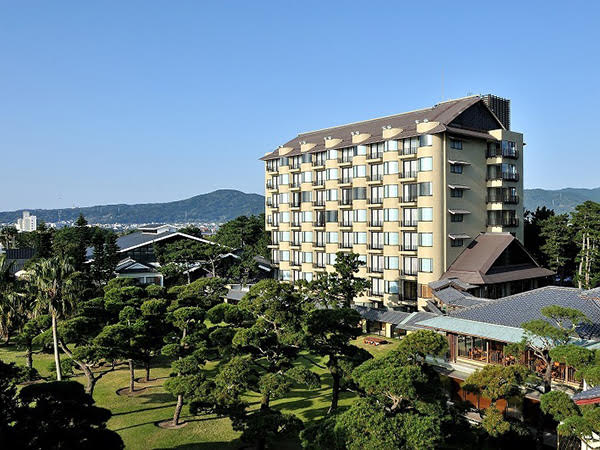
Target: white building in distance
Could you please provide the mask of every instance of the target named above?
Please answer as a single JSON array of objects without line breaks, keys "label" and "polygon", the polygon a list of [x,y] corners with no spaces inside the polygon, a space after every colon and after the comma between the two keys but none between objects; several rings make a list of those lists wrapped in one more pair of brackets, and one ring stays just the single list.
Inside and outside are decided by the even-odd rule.
[{"label": "white building in distance", "polygon": [[37,217],[34,215],[30,215],[29,211],[24,211],[22,218],[17,220],[16,229],[20,232],[31,232],[37,230]]}]

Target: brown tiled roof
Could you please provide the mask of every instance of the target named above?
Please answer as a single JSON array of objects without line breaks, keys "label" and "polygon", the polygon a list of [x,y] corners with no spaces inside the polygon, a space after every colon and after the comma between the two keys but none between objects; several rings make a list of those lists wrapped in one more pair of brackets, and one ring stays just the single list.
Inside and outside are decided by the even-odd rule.
[{"label": "brown tiled roof", "polygon": [[[540,267],[516,238],[509,233],[480,233],[456,259],[441,278],[457,278],[467,283],[480,285],[550,276],[555,272]],[[529,258],[530,263],[517,266],[491,270],[493,264],[512,243],[516,243]]]},{"label": "brown tiled roof", "polygon": [[[429,132],[433,134],[445,131],[450,123],[464,111],[478,102],[485,103],[478,95],[439,103],[432,107],[400,114],[378,118],[319,130],[302,133],[282,146],[294,149],[283,156],[292,156],[300,154],[300,142],[315,143],[319,147],[311,149],[311,153],[324,150],[324,139],[330,136],[334,139],[344,139],[343,143],[332,148],[341,148],[351,145],[351,133],[356,131],[371,135],[365,143],[383,141],[382,132],[382,127],[388,126],[404,130],[393,138],[396,139],[417,136],[416,121],[422,122],[426,120],[441,123]],[[460,134],[466,134],[489,139],[495,139],[483,130],[473,131],[452,127],[453,132]],[[263,160],[273,159],[279,157],[279,149],[261,158]],[[503,127],[498,120],[498,128]]]}]

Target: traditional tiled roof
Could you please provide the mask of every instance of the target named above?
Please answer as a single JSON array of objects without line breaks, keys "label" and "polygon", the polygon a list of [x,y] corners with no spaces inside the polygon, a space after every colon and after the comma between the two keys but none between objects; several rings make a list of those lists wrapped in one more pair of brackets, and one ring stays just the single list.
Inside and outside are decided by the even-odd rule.
[{"label": "traditional tiled roof", "polygon": [[600,386],[596,386],[576,394],[572,397],[573,401],[577,404],[587,404],[600,403]]},{"label": "traditional tiled roof", "polygon": [[541,309],[547,306],[556,305],[575,309],[585,314],[592,324],[579,326],[577,332],[584,338],[600,337],[600,302],[584,297],[581,290],[574,288],[549,286],[501,298],[451,312],[449,316],[490,324],[518,327],[525,322],[536,319],[549,320],[541,313]]},{"label": "traditional tiled roof", "polygon": [[477,287],[477,286],[467,283],[457,278],[442,278],[442,279],[435,281],[429,283],[428,285],[431,289],[436,290],[444,288],[450,286],[458,287],[459,289],[466,290]]},{"label": "traditional tiled roof", "polygon": [[419,322],[436,317],[444,317],[430,312],[418,311],[410,314],[407,318],[397,325],[397,327],[405,330],[410,331],[418,330],[423,328],[419,323]]},{"label": "traditional tiled roof", "polygon": [[520,328],[502,325],[498,325],[448,316],[438,316],[430,319],[420,321],[417,325],[423,328],[428,328],[460,334],[475,336],[498,341],[512,343],[517,343],[521,341],[524,334],[524,330]]},{"label": "traditional tiled roof", "polygon": [[[293,156],[301,154],[300,147],[302,142],[317,144],[309,151],[312,153],[325,150],[324,140],[329,137],[343,140],[332,148],[340,148],[352,146],[352,133],[369,134],[369,138],[360,144],[365,144],[383,141],[382,128],[389,127],[403,130],[398,134],[393,139],[400,139],[420,135],[417,131],[416,121],[421,122],[427,121],[440,123],[427,133],[433,134],[445,131],[450,123],[466,110],[477,103],[485,104],[479,96],[472,96],[439,103],[432,107],[414,111],[338,126],[302,133],[282,146],[293,149],[284,156]],[[469,136],[492,140],[497,140],[484,130],[474,131],[456,127],[451,127],[453,133],[459,135],[468,134]],[[278,149],[260,158],[263,160],[274,159],[280,156]],[[504,128],[487,106],[486,107],[497,123],[497,129]]]},{"label": "traditional tiled roof", "polygon": [[397,325],[408,318],[412,314],[405,312],[372,308],[361,306],[356,305],[354,307],[361,316],[362,317],[367,320],[393,324]]},{"label": "traditional tiled roof", "polygon": [[449,306],[460,307],[469,307],[483,303],[489,301],[489,300],[472,296],[464,292],[458,290],[452,287],[447,287],[433,292],[433,295],[442,303]]}]

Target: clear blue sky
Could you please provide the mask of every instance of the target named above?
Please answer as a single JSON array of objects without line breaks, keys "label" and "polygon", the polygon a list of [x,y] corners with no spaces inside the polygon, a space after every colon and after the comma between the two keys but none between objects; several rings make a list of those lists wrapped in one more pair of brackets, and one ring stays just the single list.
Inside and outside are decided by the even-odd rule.
[{"label": "clear blue sky", "polygon": [[176,200],[223,187],[263,193],[263,167],[258,158],[300,132],[430,106],[441,100],[443,71],[445,99],[473,93],[492,93],[512,99],[512,128],[525,133],[525,186],[549,188],[599,186],[600,146],[598,138],[600,2],[429,2],[217,1],[88,1],[0,1],[0,114],[1,182],[0,210]]}]

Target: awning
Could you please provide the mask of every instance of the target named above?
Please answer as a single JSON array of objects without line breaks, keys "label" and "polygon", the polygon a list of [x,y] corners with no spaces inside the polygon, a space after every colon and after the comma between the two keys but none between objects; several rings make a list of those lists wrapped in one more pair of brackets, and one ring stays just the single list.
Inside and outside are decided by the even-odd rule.
[{"label": "awning", "polygon": [[471,163],[467,161],[457,160],[448,160],[448,162],[452,165],[471,165]]},{"label": "awning", "polygon": [[450,233],[449,235],[448,233],[448,237],[453,240],[460,239],[469,239],[470,237],[469,235],[465,234],[454,234]]},{"label": "awning", "polygon": [[471,212],[467,210],[457,210],[449,209],[448,212],[453,215],[459,215],[470,214]]},{"label": "awning", "polygon": [[470,190],[470,187],[465,185],[454,185],[450,184],[447,186],[451,189],[456,190]]}]

